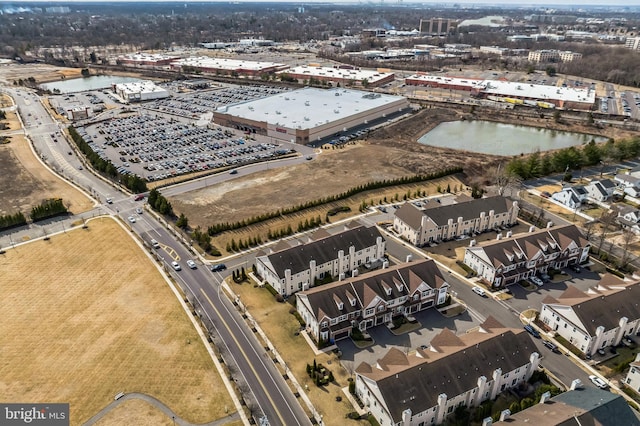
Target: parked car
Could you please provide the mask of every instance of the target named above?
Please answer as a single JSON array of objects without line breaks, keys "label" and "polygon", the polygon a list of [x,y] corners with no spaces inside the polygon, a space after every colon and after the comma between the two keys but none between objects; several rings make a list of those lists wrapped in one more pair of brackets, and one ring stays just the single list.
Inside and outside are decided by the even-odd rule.
[{"label": "parked car", "polygon": [[160,248],[160,245],[157,240],[153,239],[151,239],[151,243],[152,247],[156,249]]},{"label": "parked car", "polygon": [[113,202],[112,198],[106,198],[106,203],[108,204],[112,204]]},{"label": "parked car", "polygon": [[533,283],[538,286],[542,286],[544,284],[542,280],[540,278],[534,276],[529,278],[529,280]]},{"label": "parked car", "polygon": [[477,286],[474,286],[472,289],[473,292],[482,297],[486,297],[486,292],[481,288]]},{"label": "parked car", "polygon": [[217,264],[211,266],[211,271],[214,272],[219,272],[227,269],[226,265],[224,264]]},{"label": "parked car", "polygon": [[534,337],[537,338],[541,338],[541,337],[538,331],[532,326],[528,324],[524,326],[524,329],[528,332]]},{"label": "parked car", "polygon": [[607,383],[605,381],[598,377],[594,375],[590,375],[589,378],[592,383],[596,386],[601,389],[607,389],[608,387]]},{"label": "parked car", "polygon": [[181,267],[179,263],[175,261],[172,261],[171,264],[174,270],[179,271],[181,270]]},{"label": "parked car", "polygon": [[197,269],[197,265],[196,264],[193,260],[189,259],[186,263],[190,269]]},{"label": "parked car", "polygon": [[559,349],[558,349],[557,345],[556,345],[550,341],[546,340],[543,340],[543,344],[553,352],[556,353],[560,353]]}]

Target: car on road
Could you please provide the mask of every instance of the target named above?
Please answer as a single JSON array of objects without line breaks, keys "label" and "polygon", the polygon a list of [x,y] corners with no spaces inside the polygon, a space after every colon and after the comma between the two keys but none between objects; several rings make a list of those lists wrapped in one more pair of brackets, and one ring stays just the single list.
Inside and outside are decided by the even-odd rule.
[{"label": "car on road", "polygon": [[219,272],[227,269],[226,265],[224,264],[215,264],[217,265],[212,265],[210,269],[211,269],[212,272]]},{"label": "car on road", "polygon": [[234,175],[238,173],[237,169],[234,169],[230,171],[229,174]]},{"label": "car on road", "polygon": [[541,337],[538,331],[529,324],[528,324],[524,326],[524,329],[528,332],[534,337],[537,338],[541,338]]},{"label": "car on road", "polygon": [[557,345],[556,345],[550,341],[546,340],[543,340],[543,345],[550,349],[552,352],[556,353],[560,353],[559,349],[558,349]]},{"label": "car on road", "polygon": [[145,195],[143,194],[139,194],[135,196],[134,200],[136,201],[140,201],[144,199],[145,197]]},{"label": "car on road", "polygon": [[540,278],[534,276],[529,278],[529,280],[533,283],[538,286],[542,286],[544,284],[542,280]]},{"label": "car on road", "polygon": [[128,220],[130,223],[134,223],[136,222],[136,218],[134,216],[130,216],[129,215]]},{"label": "car on road", "polygon": [[108,204],[112,204],[113,202],[112,198],[106,198],[106,203]]},{"label": "car on road", "polygon": [[310,155],[306,157],[306,160],[312,160],[313,157]]},{"label": "car on road", "polygon": [[179,271],[181,270],[181,267],[179,263],[175,261],[172,261],[171,264],[174,270]]},{"label": "car on road", "polygon": [[472,289],[473,292],[482,297],[486,297],[486,292],[481,288],[477,286],[474,286]]},{"label": "car on road", "polygon": [[135,210],[137,214],[142,214],[143,212],[144,211],[140,208],[136,208],[136,210]]},{"label": "car on road", "polygon": [[186,263],[190,269],[197,269],[197,265],[196,264],[193,260],[189,259]]},{"label": "car on road", "polygon": [[151,239],[151,243],[152,247],[156,249],[160,248],[160,245],[157,240],[153,239]]},{"label": "car on road", "polygon": [[608,387],[607,383],[603,380],[597,376],[593,375],[590,375],[589,378],[590,381],[596,386],[601,389],[607,389]]}]

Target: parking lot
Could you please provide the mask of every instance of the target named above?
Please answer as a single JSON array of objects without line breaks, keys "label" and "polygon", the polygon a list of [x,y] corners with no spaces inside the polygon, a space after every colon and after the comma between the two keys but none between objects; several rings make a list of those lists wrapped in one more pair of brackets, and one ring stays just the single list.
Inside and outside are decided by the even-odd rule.
[{"label": "parking lot", "polygon": [[151,181],[164,179],[188,173],[243,165],[285,155],[293,151],[274,143],[260,143],[248,140],[222,128],[198,127],[175,120],[168,120],[161,116],[142,114],[108,120],[97,124],[78,128],[79,132],[101,158],[110,160],[121,174],[136,174]]}]

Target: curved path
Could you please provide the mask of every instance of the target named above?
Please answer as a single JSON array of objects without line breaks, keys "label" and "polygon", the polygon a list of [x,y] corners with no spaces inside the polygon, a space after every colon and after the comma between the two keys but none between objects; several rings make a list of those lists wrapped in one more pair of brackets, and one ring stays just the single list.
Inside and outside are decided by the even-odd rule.
[{"label": "curved path", "polygon": [[[110,411],[125,401],[135,399],[139,399],[147,402],[160,410],[169,418],[173,420],[175,425],[186,426],[195,426],[199,424],[191,423],[179,417],[169,408],[163,403],[157,399],[149,395],[133,392],[135,393],[129,393],[112,402],[87,421],[83,426],[88,426],[93,425],[105,416]],[[198,426],[220,426],[228,423],[232,421],[240,420],[240,416],[236,411],[234,413],[223,418],[210,422]]]}]

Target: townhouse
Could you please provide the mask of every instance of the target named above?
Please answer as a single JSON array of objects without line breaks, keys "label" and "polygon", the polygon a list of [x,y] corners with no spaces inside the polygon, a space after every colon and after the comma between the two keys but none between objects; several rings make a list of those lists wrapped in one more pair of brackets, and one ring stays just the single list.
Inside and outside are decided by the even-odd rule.
[{"label": "townhouse", "polygon": [[335,278],[355,275],[359,266],[383,259],[385,252],[385,241],[376,227],[357,226],[332,235],[323,231],[318,239],[256,258],[256,270],[258,275],[281,295],[288,296],[297,291],[305,290],[315,285],[316,280],[323,280],[329,276]]},{"label": "townhouse", "polygon": [[624,336],[634,336],[640,329],[640,282],[629,283],[611,274],[607,274],[593,287],[584,293],[571,285],[558,299],[548,296],[543,301],[539,318],[549,329],[554,331],[564,338],[586,355],[593,355],[597,350],[620,344]]},{"label": "townhouse", "polygon": [[635,198],[640,197],[640,178],[637,177],[630,174],[618,174],[614,177],[614,181],[618,183],[621,187],[624,193],[630,196]]},{"label": "townhouse", "polygon": [[629,366],[630,368],[628,373],[624,380],[624,384],[633,389],[636,393],[640,393],[640,353],[637,353],[635,359]]},{"label": "townhouse", "polygon": [[435,202],[428,202],[426,209],[421,209],[410,203],[405,203],[395,212],[393,227],[400,237],[417,246],[475,234],[506,226],[516,225],[519,208],[517,202],[500,196],[485,198],[472,200],[444,206],[431,207]]},{"label": "townhouse", "polygon": [[626,205],[616,206],[618,214],[616,220],[623,228],[628,229],[637,234],[640,234],[640,211],[636,208]]},{"label": "townhouse", "polygon": [[399,265],[368,273],[355,278],[322,286],[296,293],[296,308],[306,324],[308,332],[317,341],[335,341],[350,336],[354,328],[364,331],[375,326],[392,322],[393,318],[402,315],[407,316],[445,302],[449,285],[432,259]]},{"label": "townhouse", "polygon": [[496,288],[506,286],[539,274],[545,274],[550,268],[560,269],[569,265],[582,263],[588,260],[590,244],[575,225],[565,225],[567,226],[551,227],[536,231],[534,227],[529,228],[531,232],[512,236],[509,231],[504,239],[500,233],[496,240],[478,245],[472,240],[469,247],[465,248],[464,263],[475,271],[477,275]]},{"label": "townhouse", "polygon": [[357,395],[381,426],[398,425],[404,426],[442,424],[459,406],[474,407],[489,399],[495,399],[499,393],[527,381],[538,367],[539,355],[529,335],[524,330],[506,328],[490,316],[477,330],[458,336],[446,329],[434,337],[426,350],[418,349],[415,354],[407,354],[394,347],[374,364],[362,363],[356,368],[355,391]]}]

